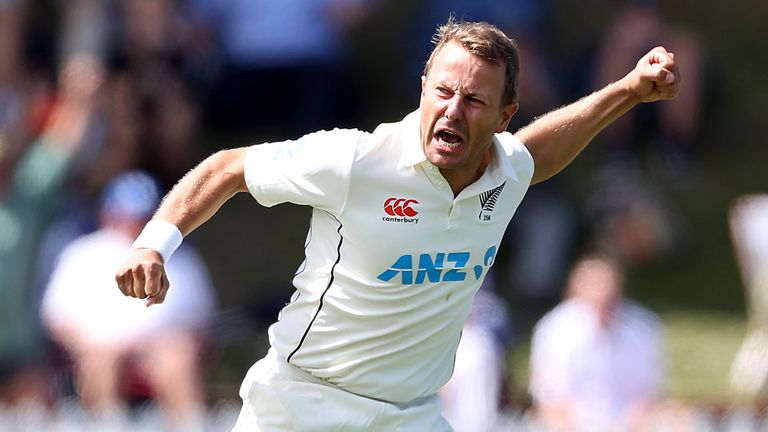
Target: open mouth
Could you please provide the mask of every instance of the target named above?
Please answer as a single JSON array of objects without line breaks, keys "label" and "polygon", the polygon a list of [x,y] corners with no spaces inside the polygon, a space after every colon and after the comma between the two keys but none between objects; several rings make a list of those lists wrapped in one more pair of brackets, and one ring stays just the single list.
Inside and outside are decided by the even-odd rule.
[{"label": "open mouth", "polygon": [[435,137],[439,144],[449,149],[458,149],[462,144],[464,140],[461,136],[448,130],[441,130],[435,133]]}]

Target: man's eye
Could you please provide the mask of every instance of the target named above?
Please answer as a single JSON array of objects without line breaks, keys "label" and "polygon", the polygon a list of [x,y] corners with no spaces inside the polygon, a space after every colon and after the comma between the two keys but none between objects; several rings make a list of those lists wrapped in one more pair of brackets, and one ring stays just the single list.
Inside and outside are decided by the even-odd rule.
[{"label": "man's eye", "polygon": [[485,104],[486,103],[482,100],[475,97],[471,97],[471,96],[467,98],[467,100],[468,102],[473,105],[484,106]]}]

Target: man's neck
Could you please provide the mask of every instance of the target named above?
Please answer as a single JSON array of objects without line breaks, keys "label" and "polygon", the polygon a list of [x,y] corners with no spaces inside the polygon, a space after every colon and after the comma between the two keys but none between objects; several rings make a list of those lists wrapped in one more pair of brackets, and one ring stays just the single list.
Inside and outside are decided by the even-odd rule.
[{"label": "man's neck", "polygon": [[467,187],[479,179],[484,173],[491,161],[492,157],[492,147],[487,150],[479,164],[476,170],[472,171],[468,170],[441,170],[441,173],[448,183],[453,191],[454,197],[456,197]]}]

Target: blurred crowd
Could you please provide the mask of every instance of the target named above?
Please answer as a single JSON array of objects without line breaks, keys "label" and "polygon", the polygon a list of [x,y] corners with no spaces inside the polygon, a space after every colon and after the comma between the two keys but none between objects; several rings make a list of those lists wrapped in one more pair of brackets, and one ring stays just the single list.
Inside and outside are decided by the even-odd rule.
[{"label": "blurred crowd", "polygon": [[162,305],[148,308],[118,294],[113,273],[166,191],[206,153],[221,144],[205,145],[205,133],[228,135],[251,133],[260,140],[286,138],[335,125],[355,108],[345,79],[349,31],[366,17],[372,2],[356,0],[265,2],[146,0],[84,0],[44,1],[8,0],[0,3],[0,284],[0,431],[14,426],[3,422],[16,410],[54,413],[61,404],[74,400],[97,431],[127,422],[136,407],[149,402],[158,407],[164,430],[204,431],[210,398],[206,381],[215,366],[217,342],[210,334],[219,317],[219,302],[212,275],[191,239],[166,265],[175,290]]},{"label": "blurred crowd", "polygon": [[[698,147],[706,102],[707,55],[696,31],[666,19],[653,0],[617,1],[598,38],[573,57],[556,56],[553,46],[557,33],[553,1],[431,0],[397,5],[407,19],[393,27],[407,43],[397,49],[398,58],[375,62],[389,74],[388,82],[365,82],[359,56],[378,56],[360,49],[357,39],[393,6],[384,0],[294,0],[272,1],[188,0],[0,0],[0,414],[33,405],[48,413],[65,401],[77,401],[95,424],[127,418],[138,402],[155,401],[167,430],[205,430],[204,412],[213,402],[207,386],[220,342],[210,333],[221,311],[213,274],[190,239],[169,263],[174,288],[165,304],[148,308],[121,297],[110,275],[165,192],[208,151],[244,143],[211,141],[212,136],[257,142],[293,138],[318,129],[367,125],[377,102],[413,110],[433,29],[449,17],[492,22],[517,40],[521,52],[520,109],[510,129],[516,129],[541,114],[621,76],[644,51],[662,44],[674,52],[686,80],[676,100],[634,110],[595,139],[584,175],[573,183],[566,173],[531,189],[509,228],[493,272],[482,287],[463,334],[453,380],[442,390],[446,416],[458,431],[498,430],[509,410],[524,416],[527,427],[539,430],[696,430],[697,413],[667,403],[663,322],[655,313],[625,297],[624,281],[633,270],[686,254],[687,221],[655,179],[680,190],[696,190]],[[734,386],[754,395],[765,387],[767,368],[751,379],[762,357],[765,314],[759,288],[748,291],[755,330],[734,368]],[[532,341],[530,386],[524,395],[510,394],[506,368],[508,350],[528,337]],[[764,285],[765,253],[745,269],[745,285]],[[737,258],[756,257],[765,245],[749,249],[733,227]]]}]

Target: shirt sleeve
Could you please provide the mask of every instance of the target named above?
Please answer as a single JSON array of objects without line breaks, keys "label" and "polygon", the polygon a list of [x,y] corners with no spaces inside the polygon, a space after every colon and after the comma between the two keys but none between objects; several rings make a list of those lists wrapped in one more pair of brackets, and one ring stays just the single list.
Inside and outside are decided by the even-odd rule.
[{"label": "shirt sleeve", "polygon": [[357,145],[364,137],[366,133],[356,130],[335,130],[316,132],[295,140],[255,145],[247,152],[245,163],[245,181],[250,192],[259,203],[267,207],[286,202],[302,205],[307,205],[335,213],[342,208],[347,195],[351,165],[355,155]]},{"label": "shirt sleeve", "polygon": [[535,165],[533,157],[526,146],[514,135],[508,132],[504,132],[496,135],[515,170],[520,180],[529,183],[533,177],[535,169]]}]

